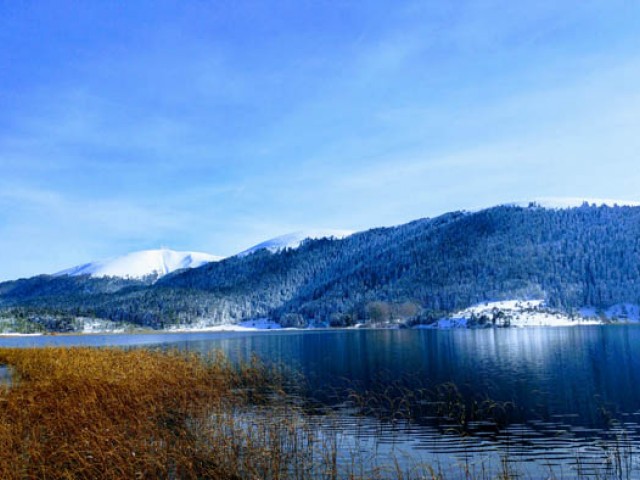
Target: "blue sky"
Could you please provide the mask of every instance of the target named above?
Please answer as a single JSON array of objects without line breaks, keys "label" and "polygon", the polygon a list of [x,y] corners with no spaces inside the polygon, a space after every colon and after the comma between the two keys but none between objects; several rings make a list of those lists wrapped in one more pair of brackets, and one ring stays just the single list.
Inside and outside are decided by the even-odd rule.
[{"label": "blue sky", "polygon": [[308,228],[362,229],[400,223],[453,210],[546,196],[579,196],[640,200],[640,3],[629,1],[366,1],[120,1],[0,1],[0,280],[54,271],[87,261],[158,246],[230,255],[272,236]]}]

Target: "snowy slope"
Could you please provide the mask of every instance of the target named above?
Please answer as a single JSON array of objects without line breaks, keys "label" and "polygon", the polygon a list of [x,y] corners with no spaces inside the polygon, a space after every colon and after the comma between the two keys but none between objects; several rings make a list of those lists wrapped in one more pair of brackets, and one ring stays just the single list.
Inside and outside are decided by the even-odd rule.
[{"label": "snowy slope", "polygon": [[272,252],[276,252],[288,248],[297,248],[306,239],[334,238],[339,239],[344,238],[355,232],[344,230],[336,230],[326,229],[324,230],[317,230],[299,231],[291,233],[271,239],[256,245],[238,254],[238,256],[245,256],[261,249],[267,249]]},{"label": "snowy slope", "polygon": [[[615,323],[640,323],[640,305],[627,303],[614,305],[604,311],[599,311],[592,307],[583,307],[578,310],[575,315],[569,315],[546,306],[542,300],[509,300],[480,303],[441,319],[430,325],[419,326],[418,328],[465,328],[491,325],[516,327],[594,325],[608,322]],[[492,319],[496,320],[495,324]]]},{"label": "snowy slope", "polygon": [[538,326],[568,326],[601,324],[601,320],[592,315],[586,315],[581,311],[579,315],[571,316],[545,306],[543,300],[508,300],[482,303],[468,308],[441,319],[431,325],[421,327],[424,328],[463,328],[494,325],[499,326],[523,327]]},{"label": "snowy slope", "polygon": [[67,269],[55,274],[56,276],[67,275],[73,276],[88,275],[95,277],[115,276],[125,278],[143,278],[150,275],[161,277],[167,274],[180,269],[198,267],[206,263],[221,260],[221,257],[199,252],[184,252],[165,249],[147,250],[135,252],[105,260],[93,262]]},{"label": "snowy slope", "polygon": [[[72,276],[87,275],[94,277],[102,277],[111,276],[134,279],[142,278],[156,274],[158,278],[180,269],[195,268],[209,262],[219,261],[225,258],[199,252],[184,252],[167,249],[157,249],[134,252],[121,256],[76,266],[56,273],[56,276],[68,275]],[[344,230],[311,230],[295,232],[265,241],[240,253],[239,256],[245,256],[258,250],[265,248],[273,252],[288,248],[296,248],[307,238],[315,239],[322,238],[344,238],[354,232]]]},{"label": "snowy slope", "polygon": [[169,327],[167,331],[176,332],[246,332],[272,330],[279,330],[283,328],[280,324],[266,318],[257,318],[259,319],[248,320],[237,323],[223,323],[223,324],[211,322],[206,319],[203,319],[186,327],[175,326]]}]

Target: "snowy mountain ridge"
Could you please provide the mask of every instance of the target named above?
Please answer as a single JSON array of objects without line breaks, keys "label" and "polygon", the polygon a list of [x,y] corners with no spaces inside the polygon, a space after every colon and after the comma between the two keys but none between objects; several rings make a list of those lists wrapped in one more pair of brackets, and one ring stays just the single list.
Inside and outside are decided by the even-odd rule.
[{"label": "snowy mountain ridge", "polygon": [[[219,261],[226,258],[201,252],[182,252],[164,248],[153,250],[146,250],[134,252],[104,260],[96,261],[77,266],[57,272],[55,276],[67,275],[72,276],[88,275],[92,277],[105,277],[112,276],[127,279],[139,279],[151,276],[161,277],[180,269],[196,268],[210,262]],[[355,231],[334,229],[313,229],[290,233],[267,240],[240,252],[235,256],[244,257],[262,249],[266,249],[274,253],[287,249],[294,249],[299,247],[304,240],[325,238],[342,239],[352,235]],[[502,206],[526,207],[533,206],[545,209],[554,210],[560,210],[578,208],[586,204],[597,207],[604,206],[612,207],[617,206],[640,207],[640,202],[635,201],[579,197],[542,197],[531,200],[506,203]],[[470,213],[487,210],[487,208],[466,211]]]},{"label": "snowy mountain ridge", "polygon": [[222,257],[200,252],[176,251],[164,248],[160,249],[139,251],[108,259],[87,263],[58,272],[53,276],[61,276],[66,275],[73,276],[88,275],[92,277],[119,277],[129,279],[139,279],[154,275],[158,278],[177,270],[188,268],[195,268],[207,263],[221,260]]},{"label": "snowy mountain ridge", "polygon": [[[207,263],[223,260],[225,257],[199,252],[179,251],[163,248],[152,250],[146,250],[129,253],[124,255],[87,263],[57,272],[53,276],[61,276],[66,275],[73,276],[88,275],[92,277],[118,277],[128,279],[141,279],[151,275],[160,278],[175,271],[188,268],[197,268]],[[270,239],[254,246],[237,254],[239,256],[245,256],[261,249],[266,249],[274,253],[289,248],[298,248],[305,239],[333,238],[340,239],[352,234],[352,231],[342,230],[325,229],[319,230],[298,231]]]},{"label": "snowy mountain ridge", "polygon": [[246,256],[259,250],[266,249],[274,253],[289,248],[298,248],[305,239],[316,239],[327,238],[342,239],[347,237],[355,232],[347,230],[325,229],[319,229],[317,230],[310,230],[294,232],[267,240],[239,253],[238,256]]},{"label": "snowy mountain ridge", "polygon": [[640,206],[640,202],[634,201],[615,199],[592,198],[574,197],[542,197],[527,201],[520,201],[504,204],[509,205],[524,207],[534,204],[542,208],[551,209],[568,209],[581,207],[585,203],[591,206],[601,207],[602,206],[613,207],[617,206],[621,207],[625,206],[632,207],[636,207]]}]

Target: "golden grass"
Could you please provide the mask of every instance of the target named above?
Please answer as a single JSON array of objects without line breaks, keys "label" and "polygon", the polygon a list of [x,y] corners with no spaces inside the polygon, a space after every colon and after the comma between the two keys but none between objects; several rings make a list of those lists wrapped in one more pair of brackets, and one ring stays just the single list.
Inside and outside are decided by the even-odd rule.
[{"label": "golden grass", "polygon": [[[232,365],[221,355],[205,360],[197,356],[174,352],[159,352],[141,349],[133,350],[74,348],[48,348],[44,349],[0,349],[0,364],[10,365],[13,370],[13,386],[0,390],[0,478],[240,478],[241,462],[230,468],[227,443],[216,443],[216,437],[231,425],[212,424],[211,418],[221,419],[248,402],[259,402],[265,392],[274,391],[274,376],[257,362],[237,367]],[[206,428],[206,436],[196,434]]]}]

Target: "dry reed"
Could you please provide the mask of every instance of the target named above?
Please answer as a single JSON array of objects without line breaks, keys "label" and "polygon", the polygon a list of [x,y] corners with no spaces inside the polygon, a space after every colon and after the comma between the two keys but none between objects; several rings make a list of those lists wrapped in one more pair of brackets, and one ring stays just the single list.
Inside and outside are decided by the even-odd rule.
[{"label": "dry reed", "polygon": [[236,366],[221,355],[206,359],[190,354],[139,349],[133,350],[76,348],[48,348],[44,349],[0,349],[0,363],[11,366],[13,373],[12,385],[0,390],[0,479],[32,478],[246,478],[255,462],[240,458],[243,452],[230,442],[247,443],[247,435],[240,439],[225,436],[235,429],[233,412],[246,405],[264,403],[270,395],[278,394],[279,379],[275,373],[257,362]]}]

